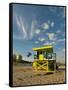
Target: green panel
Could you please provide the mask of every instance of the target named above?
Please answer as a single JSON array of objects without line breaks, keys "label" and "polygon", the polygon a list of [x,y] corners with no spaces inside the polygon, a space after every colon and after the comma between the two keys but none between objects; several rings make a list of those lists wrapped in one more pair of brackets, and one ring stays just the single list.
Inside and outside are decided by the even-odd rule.
[{"label": "green panel", "polygon": [[49,53],[53,53],[53,49],[50,49],[46,51],[46,58]]},{"label": "green panel", "polygon": [[34,55],[34,59],[37,59],[37,55]]},{"label": "green panel", "polygon": [[54,71],[55,69],[56,61],[54,60],[49,60],[48,63],[48,71]]}]

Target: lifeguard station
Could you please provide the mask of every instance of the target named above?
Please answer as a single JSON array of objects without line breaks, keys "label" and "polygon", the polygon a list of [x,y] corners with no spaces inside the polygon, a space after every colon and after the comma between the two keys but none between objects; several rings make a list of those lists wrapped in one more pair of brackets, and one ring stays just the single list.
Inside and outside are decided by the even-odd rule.
[{"label": "lifeguard station", "polygon": [[51,45],[47,45],[42,47],[37,48],[33,48],[34,51],[36,51],[36,54],[34,56],[33,68],[36,70],[42,70],[43,72],[43,70],[47,72],[55,72],[56,70],[56,53],[53,52],[53,46]]}]

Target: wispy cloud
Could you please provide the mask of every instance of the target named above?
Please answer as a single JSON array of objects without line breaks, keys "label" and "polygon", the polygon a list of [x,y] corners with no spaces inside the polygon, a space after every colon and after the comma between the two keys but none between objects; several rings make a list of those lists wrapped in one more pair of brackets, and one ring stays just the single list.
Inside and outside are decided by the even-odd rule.
[{"label": "wispy cloud", "polygon": [[16,18],[16,22],[18,27],[21,27],[21,25],[18,17],[15,13]]},{"label": "wispy cloud", "polygon": [[22,18],[20,16],[20,21],[22,30],[24,34],[24,38],[27,38],[27,32],[24,25]]},{"label": "wispy cloud", "polygon": [[[27,29],[26,26],[27,26],[27,23],[24,23],[24,22],[21,16],[17,16],[17,15],[14,16],[16,17],[16,22],[19,29],[19,32],[21,32],[22,35],[23,36],[23,39],[29,40],[28,39],[32,39],[34,37],[34,34],[37,34],[38,35],[40,33],[40,29],[36,29],[36,27],[35,27],[37,23],[37,21],[36,20],[32,20],[32,24],[31,24],[31,30],[30,30],[30,33],[27,32]],[[29,34],[29,35],[28,35]]]},{"label": "wispy cloud", "polygon": [[33,20],[31,26],[30,38],[30,39],[34,36],[34,32],[35,26],[37,23],[37,21],[35,20]]},{"label": "wispy cloud", "polygon": [[38,40],[42,42],[45,41],[45,38],[38,38]]},{"label": "wispy cloud", "polygon": [[[19,33],[20,31],[22,35],[23,34],[22,36],[24,37],[22,38],[27,40],[28,39],[32,39],[34,36],[34,34],[39,34],[40,33],[40,29],[35,29],[35,27],[37,23],[37,21],[36,20],[32,20],[31,29],[29,35],[28,34],[26,26],[27,26],[27,23],[24,23],[24,22],[21,16],[19,16],[15,15],[16,19],[16,22],[19,29]],[[29,36],[29,37],[28,38],[28,36]]]},{"label": "wispy cloud", "polygon": [[21,16],[17,16],[16,14],[16,22],[20,32],[23,34],[23,38],[26,39],[27,39],[27,31],[24,25],[24,23]]},{"label": "wispy cloud", "polygon": [[47,42],[43,43],[43,45],[55,45],[57,44],[53,41],[54,42],[45,41]]},{"label": "wispy cloud", "polygon": [[56,40],[58,39],[56,38],[53,39],[53,35],[52,37],[50,37],[51,42],[47,41],[44,42],[43,45],[56,45],[60,42],[62,42],[66,40],[64,39],[60,39]]}]

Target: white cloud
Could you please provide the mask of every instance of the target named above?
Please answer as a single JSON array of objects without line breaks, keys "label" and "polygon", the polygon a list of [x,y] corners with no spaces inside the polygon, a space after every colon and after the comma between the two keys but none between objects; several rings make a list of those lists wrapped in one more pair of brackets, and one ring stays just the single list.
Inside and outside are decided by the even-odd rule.
[{"label": "white cloud", "polygon": [[21,16],[17,16],[16,14],[16,22],[19,29],[20,27],[19,31],[23,34],[23,38],[26,39],[27,39],[27,33],[26,29],[24,25],[24,23]]},{"label": "white cloud", "polygon": [[33,43],[37,44],[40,42],[36,41]]},{"label": "white cloud", "polygon": [[38,38],[38,40],[42,42],[45,41],[45,38]]},{"label": "white cloud", "polygon": [[49,40],[54,40],[55,36],[55,34],[53,33],[47,33]]},{"label": "white cloud", "polygon": [[65,41],[65,39],[58,39],[58,43],[59,42]]},{"label": "white cloud", "polygon": [[54,42],[50,42],[46,41],[43,45],[55,45],[57,44],[53,41]]},{"label": "white cloud", "polygon": [[32,38],[34,35],[34,29],[37,22],[36,20],[33,20],[31,26],[30,38]]},{"label": "white cloud", "polygon": [[20,22],[17,16],[16,17],[16,21],[18,26],[20,27],[20,25],[21,27]]},{"label": "white cloud", "polygon": [[54,27],[54,22],[51,22],[51,27]]},{"label": "white cloud", "polygon": [[55,23],[50,21],[49,19],[48,21],[42,24],[43,29],[47,30],[48,29],[51,27],[49,26],[54,27],[54,25]]},{"label": "white cloud", "polygon": [[[24,23],[23,20],[21,16],[17,16],[17,15],[14,16],[16,17],[16,22],[19,29],[19,31],[22,35],[23,36],[23,39],[29,40],[28,39],[32,39],[34,35],[34,34],[39,34],[40,33],[40,29],[37,29],[35,30],[35,25],[37,24],[37,21],[36,20],[32,20],[32,24],[31,24],[31,30],[30,30],[30,33],[27,32],[27,29],[29,29],[27,28],[27,23]],[[29,35],[28,35],[29,34]]]},{"label": "white cloud", "polygon": [[42,29],[49,29],[49,24],[47,23],[43,23],[42,27],[44,28]]},{"label": "white cloud", "polygon": [[35,34],[39,34],[40,33],[40,29],[36,29],[35,32]]},{"label": "white cloud", "polygon": [[24,34],[24,38],[27,38],[27,33],[25,28],[24,25],[22,18],[20,17],[21,28]]}]

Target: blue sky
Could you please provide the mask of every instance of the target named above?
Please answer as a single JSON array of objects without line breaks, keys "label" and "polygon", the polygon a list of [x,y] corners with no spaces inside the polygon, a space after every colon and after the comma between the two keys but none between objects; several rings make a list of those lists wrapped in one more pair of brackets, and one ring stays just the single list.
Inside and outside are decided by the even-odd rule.
[{"label": "blue sky", "polygon": [[[53,45],[54,47],[54,51],[57,55],[57,61],[61,62],[65,62],[65,7],[46,6],[42,6],[28,5],[17,4],[13,4],[13,53],[17,54],[21,54],[25,60],[34,61],[33,57],[34,51],[31,49],[35,47],[40,47],[46,45]],[[32,53],[32,57],[31,55],[28,59],[27,56],[28,52],[31,52]]]}]

